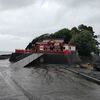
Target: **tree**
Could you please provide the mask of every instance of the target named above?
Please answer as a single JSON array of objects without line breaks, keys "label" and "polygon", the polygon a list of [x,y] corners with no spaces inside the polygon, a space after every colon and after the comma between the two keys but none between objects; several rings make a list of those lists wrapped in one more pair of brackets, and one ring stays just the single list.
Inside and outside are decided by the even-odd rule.
[{"label": "tree", "polygon": [[70,30],[65,28],[63,29],[58,31],[54,33],[54,37],[57,38],[63,38],[65,43],[68,43],[70,40],[72,36],[70,33]]},{"label": "tree", "polygon": [[99,42],[96,40],[97,36],[95,35],[94,34],[93,28],[91,26],[87,26],[82,24],[77,27],[74,27],[70,30],[65,28],[58,31],[54,33],[50,34],[45,34],[38,37],[34,39],[33,40],[33,41],[29,43],[29,44],[26,48],[26,49],[30,49],[32,48],[32,44],[34,44],[39,41],[41,41],[45,39],[49,39],[58,38],[62,39],[60,38],[64,39],[64,42],[67,43],[71,44],[76,46],[77,50],[79,53],[79,55],[84,56],[89,56],[91,53],[92,52],[96,53],[97,55],[100,51],[98,48]]},{"label": "tree", "polygon": [[89,56],[91,53],[92,52],[98,53],[98,42],[95,38],[94,31],[93,33],[93,28],[89,26],[89,27],[86,26],[82,24],[83,25],[79,25],[78,28],[78,32],[77,30],[78,33],[72,36],[72,38],[70,42],[72,44],[76,45],[79,55],[84,56]]},{"label": "tree", "polygon": [[50,34],[46,33],[48,34],[39,35],[41,36],[35,38],[35,39],[32,40],[32,42],[30,42],[26,48],[27,49],[32,49],[33,44],[34,44],[39,41],[41,41],[45,39],[49,38]]}]

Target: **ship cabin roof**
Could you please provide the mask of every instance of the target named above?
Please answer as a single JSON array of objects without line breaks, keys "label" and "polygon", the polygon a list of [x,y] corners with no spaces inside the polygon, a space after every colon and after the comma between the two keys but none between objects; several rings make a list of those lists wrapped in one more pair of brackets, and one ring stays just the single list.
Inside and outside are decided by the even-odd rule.
[{"label": "ship cabin roof", "polygon": [[45,39],[45,40],[38,42],[35,43],[38,45],[48,45],[50,43],[64,43],[64,40],[62,39]]}]

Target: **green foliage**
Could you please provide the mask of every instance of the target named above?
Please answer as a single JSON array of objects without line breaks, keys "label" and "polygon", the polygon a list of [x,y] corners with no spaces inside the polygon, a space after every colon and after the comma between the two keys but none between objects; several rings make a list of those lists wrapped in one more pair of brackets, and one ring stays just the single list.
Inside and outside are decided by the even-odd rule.
[{"label": "green foliage", "polygon": [[94,31],[93,33],[93,28],[89,26],[89,27],[86,26],[82,24],[83,25],[79,25],[78,28],[77,34],[72,35],[72,40],[71,38],[70,43],[76,45],[79,55],[84,56],[88,56],[92,53],[90,52],[93,52],[97,54],[98,54],[98,42],[95,38]]},{"label": "green foliage", "polygon": [[70,33],[70,30],[65,28],[63,29],[58,31],[53,34],[55,38],[63,38],[66,44],[67,43],[70,41],[70,40],[72,36]]},{"label": "green foliage", "polygon": [[70,31],[71,36],[72,35],[75,35],[79,33],[79,29],[78,31],[77,27],[73,27]]},{"label": "green foliage", "polygon": [[48,34],[44,34],[32,40],[32,42],[30,42],[26,48],[27,49],[32,49],[32,45],[39,41],[41,41],[45,39],[49,38],[50,35]]},{"label": "green foliage", "polygon": [[88,31],[82,31],[80,34],[76,35],[74,39],[73,40],[75,41],[73,41],[76,46],[78,51],[80,55],[87,55],[85,56],[90,55],[90,53],[92,50],[91,41],[92,43],[91,34],[90,35]]},{"label": "green foliage", "polygon": [[32,48],[32,44],[34,44],[38,41],[45,40],[43,39],[48,39],[48,38],[50,39],[55,38],[59,39],[58,38],[62,39],[60,38],[64,39],[64,42],[67,43],[74,45],[75,45],[79,54],[79,55],[83,56],[87,56],[91,55],[91,52],[93,52],[97,54],[100,52],[99,48],[98,50],[98,46],[99,44],[97,40],[96,41],[97,36],[95,35],[94,34],[93,28],[91,26],[87,26],[82,24],[77,27],[79,28],[75,27],[74,27],[70,30],[65,28],[58,31],[54,33],[50,34],[45,34],[38,37],[34,39],[33,40],[26,48],[26,49],[30,49]]}]

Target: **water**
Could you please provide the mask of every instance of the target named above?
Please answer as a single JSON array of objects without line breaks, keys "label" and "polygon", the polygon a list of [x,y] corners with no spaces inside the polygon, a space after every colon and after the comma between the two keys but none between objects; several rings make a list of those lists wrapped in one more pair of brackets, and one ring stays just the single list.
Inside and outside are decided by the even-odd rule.
[{"label": "water", "polygon": [[0,51],[0,55],[11,54],[13,52],[9,51]]}]

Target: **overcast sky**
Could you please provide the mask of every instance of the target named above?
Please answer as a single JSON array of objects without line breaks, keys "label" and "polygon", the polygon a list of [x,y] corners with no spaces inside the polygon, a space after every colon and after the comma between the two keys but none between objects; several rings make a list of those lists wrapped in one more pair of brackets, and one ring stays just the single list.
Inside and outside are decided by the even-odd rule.
[{"label": "overcast sky", "polygon": [[15,48],[25,48],[30,41],[34,38],[42,34],[47,33],[51,33],[56,31],[62,28],[72,28],[73,26],[77,26],[81,24],[83,24],[93,26],[94,30],[96,34],[100,34],[100,0],[0,0],[0,51],[14,51]]}]

